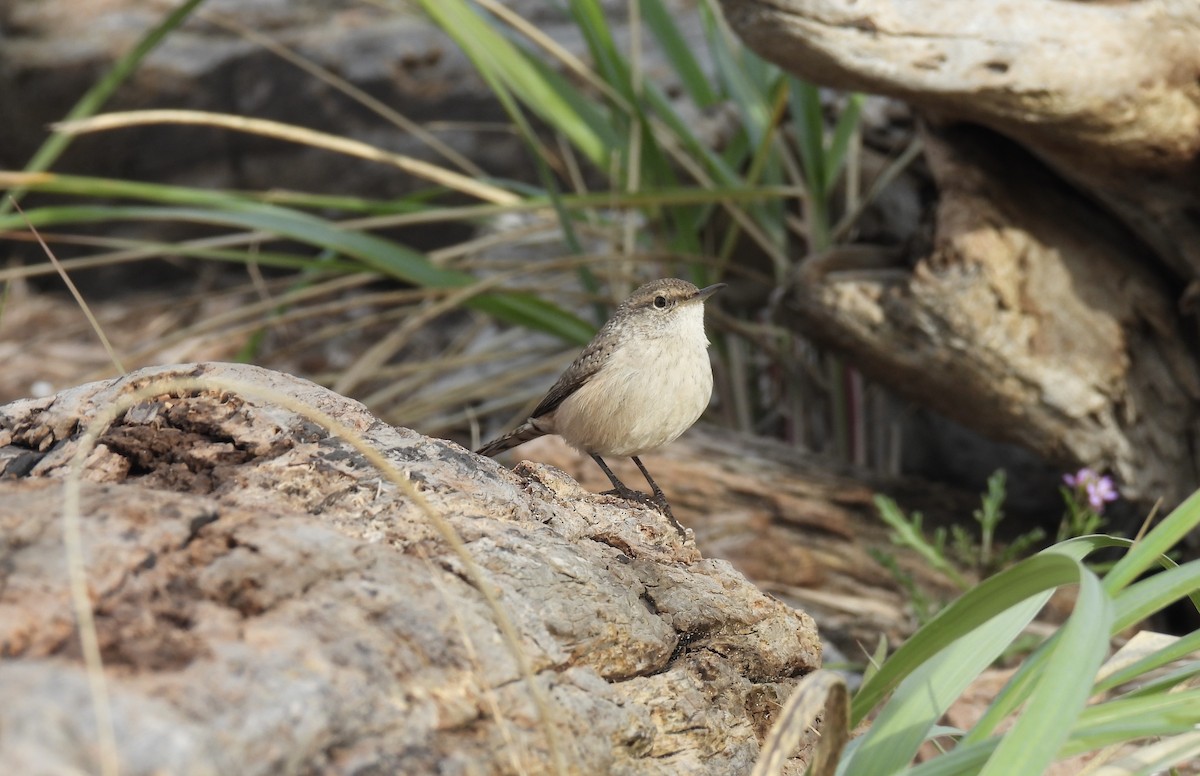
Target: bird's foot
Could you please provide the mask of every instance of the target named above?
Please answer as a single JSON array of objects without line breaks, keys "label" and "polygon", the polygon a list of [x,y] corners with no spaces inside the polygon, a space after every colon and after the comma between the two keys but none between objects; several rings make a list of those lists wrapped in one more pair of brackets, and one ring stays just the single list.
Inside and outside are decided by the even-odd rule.
[{"label": "bird's foot", "polygon": [[669,519],[680,535],[686,538],[686,531],[674,516],[669,504],[661,490],[652,495],[625,487],[602,491],[601,495],[610,495],[629,500],[655,508]]},{"label": "bird's foot", "polygon": [[627,487],[620,487],[601,492],[601,495],[614,496],[624,499],[647,505],[658,506],[654,497],[643,492],[631,489]]}]

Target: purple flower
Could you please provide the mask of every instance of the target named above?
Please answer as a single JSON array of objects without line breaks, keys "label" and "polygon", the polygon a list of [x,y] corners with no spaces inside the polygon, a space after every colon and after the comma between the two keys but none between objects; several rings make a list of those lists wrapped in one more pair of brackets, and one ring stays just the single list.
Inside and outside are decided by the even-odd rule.
[{"label": "purple flower", "polygon": [[1098,514],[1103,512],[1106,503],[1114,501],[1119,497],[1119,493],[1111,478],[1106,475],[1100,475],[1090,468],[1085,467],[1073,474],[1064,475],[1063,480],[1067,485],[1075,490],[1077,495],[1086,496],[1089,506]]}]

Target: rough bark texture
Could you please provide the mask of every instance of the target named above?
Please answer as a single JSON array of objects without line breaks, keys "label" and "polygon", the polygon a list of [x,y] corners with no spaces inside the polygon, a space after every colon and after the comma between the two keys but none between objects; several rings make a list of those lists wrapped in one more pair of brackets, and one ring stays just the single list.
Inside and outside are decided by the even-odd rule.
[{"label": "rough bark texture", "polygon": [[[346,444],[289,411],[228,393],[211,392],[182,398],[163,397],[135,406],[107,431],[87,464],[82,525],[87,577],[115,713],[123,773],[543,773],[550,763],[537,712],[488,607],[422,514]],[[87,419],[131,387],[170,373],[231,377],[280,389],[341,419],[404,470],[461,535],[497,590],[554,709],[554,721],[574,773],[734,773],[746,771],[793,679],[819,666],[820,647],[810,618],[760,593],[726,562],[705,559],[658,514],[606,496],[591,495],[551,466],[526,465],[516,474],[451,444],[377,422],[358,404],[303,381],[249,366],[159,368],[0,408],[0,691],[0,761],[21,773],[94,769],[96,731],[67,588],[60,513],[61,477]]]},{"label": "rough bark texture", "polygon": [[897,96],[936,116],[982,124],[1021,143],[1068,180],[1098,197],[1130,225],[1181,278],[1200,278],[1200,7],[1190,0],[1145,0],[1138,2],[999,0],[959,3],[925,0],[897,3],[886,0],[722,0],[730,24],[759,53],[803,77],[823,84]]},{"label": "rough bark texture", "polygon": [[1185,283],[1200,276],[1200,8],[1195,3],[1154,0],[1110,3],[1001,0],[967,3],[830,0],[723,0],[726,16],[751,47],[802,77],[831,85],[899,96],[920,109],[935,128],[925,132],[926,155],[940,194],[932,250],[918,253],[911,271],[852,277],[836,272],[862,257],[843,250],[803,266],[786,305],[805,333],[854,355],[856,362],[892,389],[993,437],[1021,444],[1063,466],[1086,464],[1118,473],[1126,495],[1149,504],[1161,495],[1171,505],[1200,484],[1200,370],[1186,331],[1195,325],[1179,315],[1186,306]]},{"label": "rough bark texture", "polygon": [[1118,474],[1128,497],[1152,501],[1161,495],[1174,504],[1200,482],[1198,411],[1200,407],[1200,375],[1173,309],[1170,287],[1144,265],[1127,261],[1140,250],[1138,244],[1017,148],[980,130],[962,129],[926,135],[927,157],[940,190],[934,249],[909,272],[841,279],[836,270],[838,254],[804,264],[784,309],[798,317],[798,327],[852,354],[857,364],[903,394],[991,436],[1020,444],[1065,467],[1086,463]]}]

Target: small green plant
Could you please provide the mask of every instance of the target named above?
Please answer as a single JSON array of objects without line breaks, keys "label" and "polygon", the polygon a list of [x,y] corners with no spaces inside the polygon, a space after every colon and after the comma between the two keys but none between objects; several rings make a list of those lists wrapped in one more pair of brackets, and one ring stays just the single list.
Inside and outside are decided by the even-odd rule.
[{"label": "small green plant", "polygon": [[870,548],[868,551],[872,558],[887,570],[903,589],[912,608],[913,615],[917,623],[922,625],[930,620],[944,604],[944,602],[934,602],[915,581],[912,574],[901,568],[895,556],[875,548]]},{"label": "small green plant", "polygon": [[[934,529],[932,541],[926,538],[922,524],[925,517],[917,510],[907,516],[891,498],[877,494],[874,500],[881,517],[892,529],[892,541],[899,546],[906,547],[916,552],[933,568],[941,573],[962,591],[967,589],[971,586],[949,559],[946,550],[947,531],[942,526]],[[889,568],[896,568],[894,561]]]},{"label": "small green plant", "polygon": [[1006,472],[1001,469],[993,473],[988,479],[987,491],[982,498],[981,508],[974,511],[973,515],[980,528],[980,539],[978,556],[980,565],[988,568],[992,561],[993,542],[996,528],[1004,517],[1003,504],[1006,494]]},{"label": "small green plant", "polygon": [[[997,552],[995,541],[996,531],[1004,516],[1003,506],[1006,496],[1006,472],[998,470],[988,478],[987,489],[981,499],[981,506],[973,512],[973,517],[979,528],[977,537],[960,525],[952,525],[949,530],[938,525],[928,538],[923,528],[924,515],[916,511],[907,516],[890,498],[876,495],[875,501],[881,517],[892,529],[892,542],[917,552],[930,566],[941,573],[960,590],[966,590],[971,586],[959,569],[965,569],[980,577],[987,577],[1028,554],[1033,546],[1044,539],[1046,533],[1039,527],[1023,534]],[[895,573],[897,564],[883,564]],[[903,586],[905,581],[896,578]]]}]

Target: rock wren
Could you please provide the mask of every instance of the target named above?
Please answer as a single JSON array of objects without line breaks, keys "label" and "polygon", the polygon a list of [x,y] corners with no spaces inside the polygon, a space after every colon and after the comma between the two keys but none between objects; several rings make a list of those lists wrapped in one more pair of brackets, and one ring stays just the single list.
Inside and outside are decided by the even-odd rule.
[{"label": "rock wren", "polygon": [[648,497],[623,485],[606,464],[601,456],[631,457],[652,489],[655,502],[682,535],[685,531],[674,517],[663,493],[637,456],[673,442],[699,418],[709,403],[713,381],[703,320],[703,302],[725,284],[717,284],[701,289],[686,281],[670,278],[649,282],[634,291],[560,377],[526,421],[512,431],[477,450],[489,457],[545,434],[557,434],[575,448],[591,456],[613,483],[615,495],[644,502]]}]

